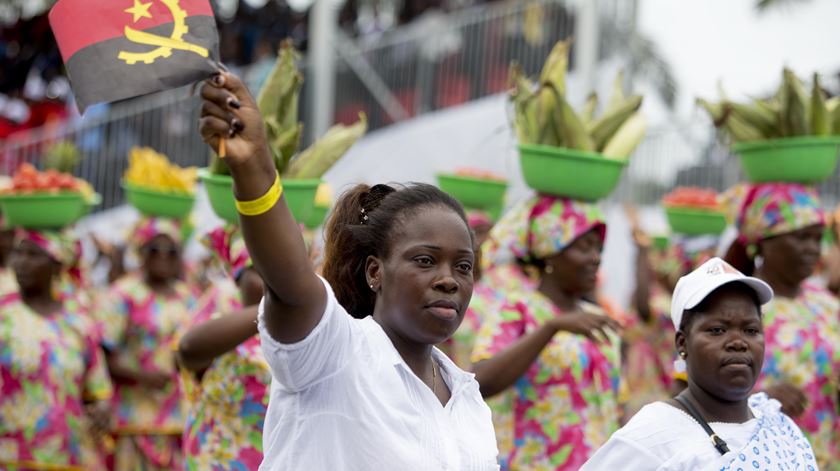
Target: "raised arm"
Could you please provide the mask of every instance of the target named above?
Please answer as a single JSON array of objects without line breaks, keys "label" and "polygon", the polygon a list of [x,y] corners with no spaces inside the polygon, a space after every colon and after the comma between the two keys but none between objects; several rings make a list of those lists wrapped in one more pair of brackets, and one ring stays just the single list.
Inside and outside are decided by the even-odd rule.
[{"label": "raised arm", "polygon": [[[255,266],[266,282],[265,324],[270,334],[278,342],[291,343],[304,339],[314,328],[323,314],[326,304],[326,290],[313,270],[298,226],[282,196],[278,202],[261,214],[249,216],[240,215],[241,226],[246,244]],[[234,182],[234,195],[238,201],[251,201],[259,199],[271,189],[276,177],[276,172],[267,142],[263,121],[255,101],[239,78],[224,71],[206,82],[201,91],[203,102],[200,124],[201,137],[215,150],[219,150],[220,136],[225,139],[226,157]]]}]

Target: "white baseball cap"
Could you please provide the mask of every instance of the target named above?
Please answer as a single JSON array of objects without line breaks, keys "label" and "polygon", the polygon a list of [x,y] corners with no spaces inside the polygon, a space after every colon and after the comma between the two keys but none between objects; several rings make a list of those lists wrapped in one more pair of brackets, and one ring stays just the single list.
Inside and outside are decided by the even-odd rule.
[{"label": "white baseball cap", "polygon": [[758,278],[748,277],[721,259],[716,257],[707,261],[690,273],[680,278],[674,290],[671,307],[671,318],[676,330],[680,327],[684,311],[695,308],[710,294],[721,286],[734,282],[740,282],[753,289],[761,305],[770,301],[774,295],[772,288],[766,283]]}]

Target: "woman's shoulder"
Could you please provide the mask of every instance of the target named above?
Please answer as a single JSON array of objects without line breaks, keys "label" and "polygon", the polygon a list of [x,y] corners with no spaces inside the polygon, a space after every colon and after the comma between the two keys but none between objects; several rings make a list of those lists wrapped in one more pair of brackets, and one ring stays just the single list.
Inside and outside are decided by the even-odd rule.
[{"label": "woman's shoulder", "polygon": [[811,280],[806,280],[801,287],[801,291],[800,298],[806,302],[813,305],[814,304],[822,306],[826,309],[835,311],[840,310],[840,300],[830,291],[825,287]]},{"label": "woman's shoulder", "polygon": [[682,447],[683,443],[687,437],[693,436],[700,427],[694,420],[683,411],[665,402],[660,401],[648,404],[638,411],[614,436],[639,448],[647,450],[665,461]]}]

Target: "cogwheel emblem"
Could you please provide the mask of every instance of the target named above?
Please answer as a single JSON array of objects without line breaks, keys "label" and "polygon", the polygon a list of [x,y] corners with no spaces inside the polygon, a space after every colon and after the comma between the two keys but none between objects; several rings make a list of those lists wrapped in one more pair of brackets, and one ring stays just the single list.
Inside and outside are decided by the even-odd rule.
[{"label": "cogwheel emblem", "polygon": [[[203,57],[208,57],[209,53],[207,49],[183,40],[184,35],[190,31],[186,23],[187,12],[179,4],[179,0],[158,0],[167,7],[173,19],[173,30],[169,36],[163,36],[135,29],[129,26],[125,26],[124,31],[125,36],[130,42],[156,47],[150,51],[141,53],[120,51],[117,57],[130,65],[140,62],[151,65],[157,58],[166,58],[172,55],[173,50],[181,50],[195,53]],[[124,11],[133,14],[135,23],[141,17],[152,18],[148,10],[152,3],[143,3],[139,0],[135,0],[133,7]]]}]

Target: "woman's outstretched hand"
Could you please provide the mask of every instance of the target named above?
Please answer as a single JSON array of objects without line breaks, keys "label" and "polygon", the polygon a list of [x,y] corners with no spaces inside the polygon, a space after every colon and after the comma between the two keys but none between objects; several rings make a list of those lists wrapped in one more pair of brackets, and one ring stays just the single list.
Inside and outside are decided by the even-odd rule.
[{"label": "woman's outstretched hand", "polygon": [[221,72],[205,82],[201,89],[202,105],[199,130],[204,141],[218,153],[221,138],[225,138],[226,162],[233,168],[250,162],[271,164],[266,135],[261,114],[254,99],[241,80],[236,76],[228,72]]}]

